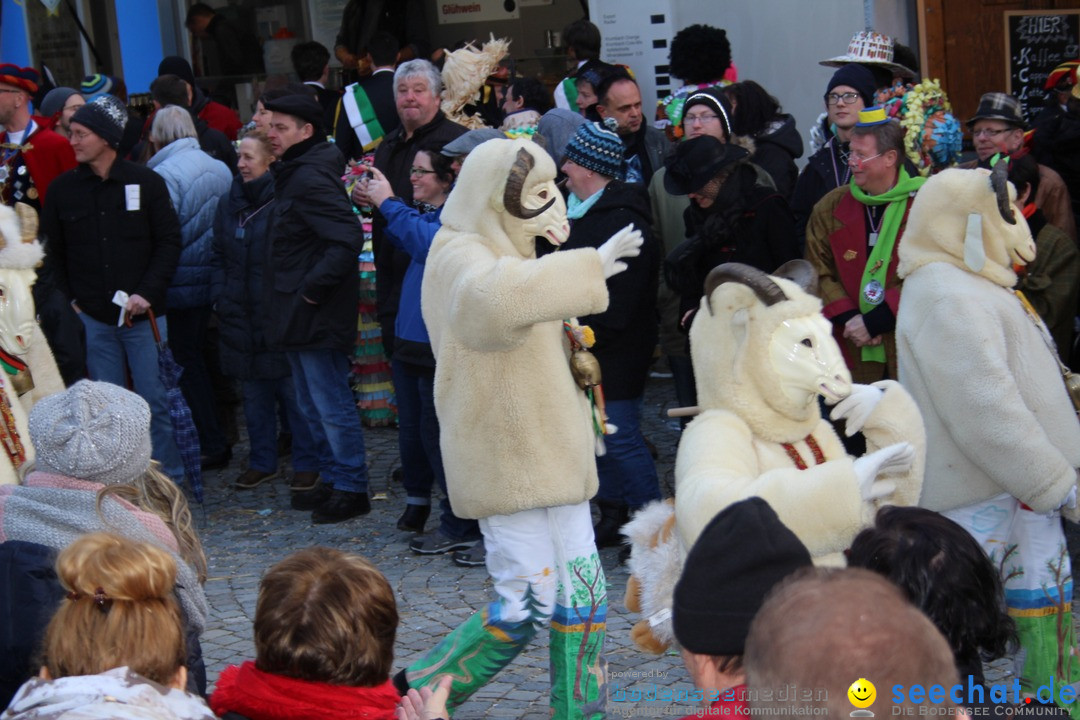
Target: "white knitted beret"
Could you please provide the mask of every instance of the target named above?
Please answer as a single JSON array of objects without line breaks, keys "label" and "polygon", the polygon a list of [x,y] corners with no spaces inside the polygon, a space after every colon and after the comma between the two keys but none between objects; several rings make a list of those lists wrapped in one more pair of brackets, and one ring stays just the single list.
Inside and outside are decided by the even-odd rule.
[{"label": "white knitted beret", "polygon": [[34,406],[29,416],[29,432],[36,454],[36,466],[40,470],[79,479],[106,484],[127,484],[148,469],[151,457],[150,425],[151,411],[146,401],[138,395],[111,383],[81,380],[63,392],[45,397]]}]

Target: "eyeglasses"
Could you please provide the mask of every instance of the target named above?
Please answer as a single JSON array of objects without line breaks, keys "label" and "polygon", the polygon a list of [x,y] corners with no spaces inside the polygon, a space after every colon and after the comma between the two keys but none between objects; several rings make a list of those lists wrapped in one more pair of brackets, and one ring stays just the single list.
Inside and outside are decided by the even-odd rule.
[{"label": "eyeglasses", "polygon": [[436,171],[412,166],[409,171],[410,177],[416,177],[425,175],[430,174],[435,174]]},{"label": "eyeglasses", "polygon": [[697,123],[704,125],[719,120],[719,116],[712,114],[701,114],[697,115],[684,115],[684,124],[691,125]]},{"label": "eyeglasses", "polygon": [[832,105],[843,104],[847,105],[855,103],[860,97],[859,93],[855,92],[847,92],[843,93],[829,93],[825,95],[825,99],[828,105]]},{"label": "eyeglasses", "polygon": [[862,170],[865,163],[882,156],[885,153],[879,153],[873,156],[867,157],[864,158],[856,154],[852,153],[849,158],[849,166],[857,170]]},{"label": "eyeglasses", "polygon": [[984,129],[974,130],[972,134],[974,138],[982,137],[995,138],[1004,133],[1011,132],[1014,128],[996,129],[982,128]]},{"label": "eyeglasses", "polygon": [[88,131],[78,131],[74,130],[69,133],[69,139],[78,141],[82,141],[89,137],[92,133]]}]

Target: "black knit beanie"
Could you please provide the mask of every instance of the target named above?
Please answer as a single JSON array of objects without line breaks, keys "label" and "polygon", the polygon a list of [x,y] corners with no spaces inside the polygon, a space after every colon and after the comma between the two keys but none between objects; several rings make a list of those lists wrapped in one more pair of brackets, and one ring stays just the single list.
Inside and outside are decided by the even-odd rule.
[{"label": "black knit beanie", "polygon": [[849,63],[838,69],[829,81],[825,94],[829,93],[835,88],[842,85],[850,87],[857,91],[862,99],[865,107],[870,107],[874,105],[874,96],[878,85],[875,81],[873,73],[864,66],[854,63]]},{"label": "black knit beanie", "polygon": [[672,612],[673,629],[677,641],[691,653],[716,656],[741,656],[752,620],[762,605],[765,597],[774,585],[798,569],[813,565],[808,551],[790,529],[783,525],[769,504],[761,498],[753,497],[727,507],[708,524],[690,550],[674,592]]},{"label": "black knit beanie", "polygon": [[71,118],[71,122],[81,124],[102,138],[111,148],[115,149],[119,147],[128,119],[128,113],[125,105],[117,98],[111,95],[102,95],[78,108]]}]

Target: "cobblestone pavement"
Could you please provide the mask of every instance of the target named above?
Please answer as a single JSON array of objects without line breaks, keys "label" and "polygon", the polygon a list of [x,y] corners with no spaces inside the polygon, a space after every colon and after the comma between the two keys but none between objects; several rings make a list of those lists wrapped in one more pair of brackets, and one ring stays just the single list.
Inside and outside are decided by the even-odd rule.
[{"label": "cobblestone pavement", "polygon": [[[459,568],[447,556],[419,557],[408,550],[409,535],[394,528],[404,505],[404,490],[388,481],[397,463],[395,429],[366,429],[365,434],[372,484],[372,514],[336,525],[312,526],[308,513],[289,508],[288,460],[282,461],[282,476],[253,490],[235,491],[231,483],[245,467],[246,445],[236,445],[231,467],[206,475],[206,505],[199,520],[211,571],[205,589],[213,612],[202,640],[211,685],[224,667],[254,657],[251,630],[260,577],[268,567],[296,549],[321,544],[365,555],[387,575],[396,592],[401,620],[395,652],[395,669],[410,663],[494,596],[485,568]],[[611,716],[681,716],[697,709],[685,694],[693,689],[677,653],[658,657],[641,653],[629,641],[630,628],[637,619],[622,606],[628,572],[618,564],[615,549],[600,552],[609,584],[609,613],[606,644],[610,675]],[[458,718],[505,717],[547,720],[548,666],[546,637],[542,632],[527,650],[455,713]],[[653,377],[647,386],[642,424],[646,435],[658,451],[657,465],[666,496],[672,493],[674,457],[679,435],[677,423],[665,417],[666,409],[675,404],[671,379]],[[1011,663],[1007,658],[988,668],[987,681],[998,683],[1009,676]],[[649,700],[658,692],[683,693],[681,701]],[[429,531],[436,526],[434,518],[428,521]]]},{"label": "cobblestone pavement", "polygon": [[[252,625],[260,578],[269,566],[297,549],[320,544],[365,555],[383,571],[396,591],[401,619],[395,652],[395,668],[401,668],[422,654],[494,596],[485,568],[459,568],[446,556],[416,556],[407,549],[409,534],[397,530],[395,524],[404,507],[405,495],[401,486],[390,484],[390,473],[397,465],[396,429],[365,429],[365,439],[372,481],[373,509],[370,515],[335,525],[312,526],[309,513],[290,509],[288,458],[282,462],[281,476],[252,490],[236,491],[231,484],[246,466],[246,443],[234,447],[234,459],[227,469],[205,474],[206,500],[200,523],[211,574],[205,588],[212,611],[202,642],[211,684],[225,666],[253,658]],[[628,573],[617,564],[617,549],[605,549],[600,552],[609,584],[607,656],[611,673],[610,696],[618,699],[626,689],[646,695],[661,687],[684,692],[694,689],[677,654],[653,657],[636,650],[629,641],[630,626],[638,619],[625,610],[622,603]],[[516,660],[455,713],[457,718],[506,717],[547,720],[548,681],[547,636],[543,632]],[[671,493],[673,461],[678,437],[677,424],[662,415],[674,398],[670,379],[651,379],[643,412],[643,429],[658,451],[657,465],[667,495]],[[654,702],[610,702],[610,714],[651,714],[645,705],[654,705],[653,713],[680,716],[696,709],[694,702]],[[438,525],[434,517],[428,521],[429,532]]]}]

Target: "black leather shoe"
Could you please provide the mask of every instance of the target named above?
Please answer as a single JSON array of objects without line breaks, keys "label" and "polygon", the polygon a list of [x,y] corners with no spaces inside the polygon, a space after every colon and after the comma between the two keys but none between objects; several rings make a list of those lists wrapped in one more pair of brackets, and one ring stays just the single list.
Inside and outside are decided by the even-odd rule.
[{"label": "black leather shoe", "polygon": [[422,533],[424,530],[424,526],[431,512],[431,505],[425,505],[407,504],[405,511],[399,519],[396,526],[399,530],[417,533]]},{"label": "black leather shoe", "polygon": [[331,485],[327,483],[321,483],[315,488],[305,492],[299,492],[293,493],[291,500],[292,509],[309,511],[317,508],[329,499],[332,491]]},{"label": "black leather shoe", "polygon": [[622,545],[621,527],[629,521],[629,508],[624,504],[597,500],[597,504],[600,511],[600,519],[594,527],[595,545],[599,548],[612,547]]},{"label": "black leather shoe", "polygon": [[231,448],[227,447],[223,452],[212,455],[201,455],[200,459],[201,469],[206,470],[211,470],[224,468],[228,466],[232,456]]},{"label": "black leather shoe", "polygon": [[312,523],[317,524],[327,524],[341,522],[356,517],[368,514],[371,509],[368,493],[356,493],[333,489],[328,499],[314,510],[312,514]]}]

